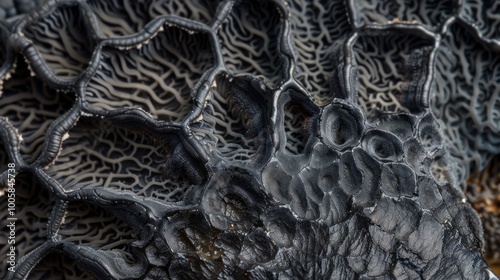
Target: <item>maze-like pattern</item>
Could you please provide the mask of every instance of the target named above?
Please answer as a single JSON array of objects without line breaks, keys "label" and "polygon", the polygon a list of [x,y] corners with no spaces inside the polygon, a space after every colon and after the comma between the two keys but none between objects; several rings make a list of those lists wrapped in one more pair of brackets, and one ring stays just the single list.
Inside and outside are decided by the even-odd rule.
[{"label": "maze-like pattern", "polygon": [[[497,35],[496,5],[471,1],[380,1],[210,0],[166,1],[49,0],[28,14],[12,17],[28,5],[0,7],[1,31],[0,154],[0,195],[4,199],[7,177],[4,166],[9,162],[16,163],[19,228],[17,235],[18,260],[15,273],[6,273],[7,263],[2,262],[0,278],[17,279],[364,279],[496,279],[482,255],[484,244],[481,222],[462,191],[469,173],[482,168],[500,149],[500,97],[498,93],[497,57],[500,47]],[[469,192],[469,200],[480,207],[485,191]],[[495,227],[485,223],[485,232],[494,235]],[[2,230],[0,242],[3,246],[7,234]],[[488,257],[499,257],[487,249]]]}]

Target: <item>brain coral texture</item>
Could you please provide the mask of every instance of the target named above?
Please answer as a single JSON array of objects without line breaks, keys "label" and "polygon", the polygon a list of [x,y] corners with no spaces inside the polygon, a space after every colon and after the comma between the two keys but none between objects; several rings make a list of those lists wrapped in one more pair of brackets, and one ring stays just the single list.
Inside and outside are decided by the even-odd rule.
[{"label": "brain coral texture", "polygon": [[[449,0],[402,1],[306,0],[48,0],[35,8],[35,1],[8,1],[0,3],[0,157],[1,279],[496,279],[482,253],[497,258],[499,218],[488,218],[486,245],[480,218],[468,201],[481,209],[481,215],[500,215],[487,209],[488,192],[498,195],[498,189],[485,189],[493,179],[470,179],[469,201],[463,193],[469,173],[480,171],[500,152],[500,5],[497,1]],[[16,272],[7,271],[7,184],[9,162],[16,165]],[[489,167],[491,176],[499,167]]]}]

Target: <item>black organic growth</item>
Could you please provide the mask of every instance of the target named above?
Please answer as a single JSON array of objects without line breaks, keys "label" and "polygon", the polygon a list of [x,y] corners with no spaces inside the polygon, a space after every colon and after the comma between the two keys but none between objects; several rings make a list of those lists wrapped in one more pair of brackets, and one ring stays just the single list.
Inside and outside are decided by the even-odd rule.
[{"label": "black organic growth", "polygon": [[[500,149],[500,3],[493,1],[451,1],[236,0],[50,0],[29,12],[27,0],[0,3],[0,75],[1,79],[0,104],[0,217],[7,222],[9,169],[15,164],[16,213],[15,266],[7,262],[9,229],[3,226],[0,235],[0,277],[10,279],[347,279],[497,279],[482,257],[484,244],[482,223],[462,192],[470,171],[481,170]],[[487,243],[486,251],[499,250],[499,244]]]}]

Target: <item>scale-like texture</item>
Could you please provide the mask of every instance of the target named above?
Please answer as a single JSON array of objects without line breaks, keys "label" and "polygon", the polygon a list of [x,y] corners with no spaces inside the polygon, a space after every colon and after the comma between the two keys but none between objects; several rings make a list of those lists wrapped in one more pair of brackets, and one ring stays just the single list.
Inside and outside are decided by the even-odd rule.
[{"label": "scale-like texture", "polygon": [[[0,6],[0,37],[0,220],[7,219],[7,163],[16,163],[17,231],[15,272],[7,271],[8,263],[1,261],[0,277],[10,279],[462,279],[497,279],[481,254],[498,261],[498,208],[492,206],[498,198],[498,179],[469,180],[468,197],[483,218],[486,240],[486,251],[482,223],[463,192],[468,174],[482,169],[500,150],[500,113],[497,5],[473,1],[218,0],[129,0],[49,0],[29,13],[30,6],[19,0]],[[7,230],[0,231],[0,254],[6,255]],[[490,167],[487,177],[499,170]]]}]

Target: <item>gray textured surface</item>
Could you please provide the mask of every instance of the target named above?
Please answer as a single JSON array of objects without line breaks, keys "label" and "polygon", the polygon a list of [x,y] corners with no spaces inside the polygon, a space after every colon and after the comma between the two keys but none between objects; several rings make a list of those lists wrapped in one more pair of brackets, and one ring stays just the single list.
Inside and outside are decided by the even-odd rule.
[{"label": "gray textured surface", "polygon": [[[483,233],[480,221],[463,194],[463,182],[471,170],[480,169],[500,148],[500,102],[498,92],[497,57],[500,47],[496,32],[495,5],[447,1],[390,1],[383,5],[376,1],[152,1],[48,1],[33,12],[1,25],[2,90],[0,98],[0,172],[8,162],[15,162],[18,170],[19,222],[17,246],[20,261],[9,279],[74,279],[86,276],[101,279],[489,279],[492,275],[482,257]],[[0,205],[2,216],[7,206],[3,199]],[[0,253],[5,256],[6,246],[1,246]],[[6,171],[1,178],[6,186]]]}]

